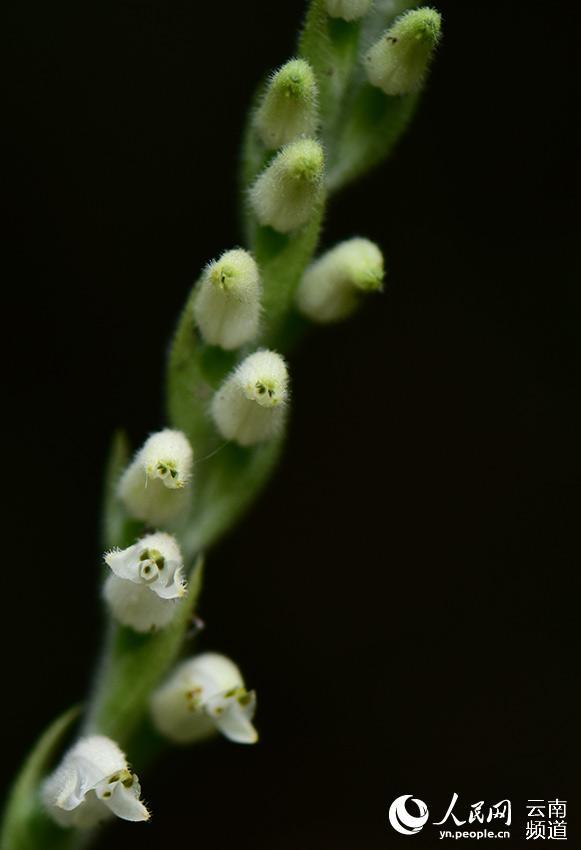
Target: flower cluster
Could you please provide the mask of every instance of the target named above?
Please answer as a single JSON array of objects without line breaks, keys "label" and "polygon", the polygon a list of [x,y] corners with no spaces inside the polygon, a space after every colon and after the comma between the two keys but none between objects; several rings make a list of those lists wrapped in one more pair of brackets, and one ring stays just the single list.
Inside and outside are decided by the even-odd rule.
[{"label": "flower cluster", "polygon": [[[194,556],[183,539],[197,498],[194,453],[206,454],[187,418],[183,431],[169,427],[149,436],[114,484],[124,524],[123,548],[111,548],[103,557],[107,569],[102,594],[111,616],[128,644],[143,646],[176,633],[181,621],[175,617],[194,596],[188,585],[189,559]],[[192,394],[184,400],[201,406],[204,433],[211,433],[210,443],[234,443],[233,457],[256,459],[258,445],[277,439],[284,431],[290,397],[288,365],[263,331],[269,316],[265,306],[269,268],[260,255],[236,246],[203,267],[185,312],[189,337],[220,368],[202,378],[208,396],[201,401]],[[268,242],[287,245],[295,238],[317,229],[328,186],[327,162],[333,160],[320,138],[324,82],[305,58],[293,58],[271,74],[252,114],[250,133],[259,155],[245,197],[252,225]],[[235,743],[252,744],[259,738],[253,724],[257,695],[246,688],[240,669],[227,656],[206,652],[183,661],[163,680],[168,661],[148,682],[142,701],[158,734],[177,744],[188,744],[219,733]],[[97,733],[79,738],[41,786],[41,799],[48,814],[62,827],[91,827],[113,815],[129,821],[149,820],[138,780],[117,742]],[[350,316],[365,296],[382,290],[386,266],[380,248],[368,239],[356,236],[332,247],[308,264],[312,249],[303,252],[286,305],[314,323],[332,323]],[[440,16],[434,9],[422,8],[403,13],[362,58],[363,71],[356,74],[370,93],[370,84],[383,92],[372,95],[378,99],[414,94],[421,86],[440,35]],[[369,12],[373,0],[324,0],[319,9],[329,27],[338,32],[359,31],[359,20]]]}]

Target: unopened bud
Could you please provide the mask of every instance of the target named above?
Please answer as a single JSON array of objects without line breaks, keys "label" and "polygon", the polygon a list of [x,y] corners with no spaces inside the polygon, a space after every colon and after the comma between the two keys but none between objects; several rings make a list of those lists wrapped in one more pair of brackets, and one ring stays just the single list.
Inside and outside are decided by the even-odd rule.
[{"label": "unopened bud", "polygon": [[386,95],[403,95],[419,89],[422,84],[435,48],[441,36],[441,16],[435,9],[424,7],[419,9],[411,10],[402,15],[368,52],[365,61],[368,76],[371,83],[381,89]]},{"label": "unopened bud", "polygon": [[212,262],[204,269],[203,277],[194,301],[194,316],[205,342],[228,350],[232,350],[251,341],[258,332],[260,313],[260,280],[258,267],[252,256],[242,248],[225,252],[219,259]]},{"label": "unopened bud", "polygon": [[269,439],[276,435],[283,426],[288,392],[288,372],[283,358],[275,352],[267,350],[260,350],[249,356],[234,370],[214,396],[211,410],[214,421],[219,432],[225,439],[234,441],[243,446],[250,446]]},{"label": "unopened bud", "polygon": [[321,145],[313,139],[301,139],[285,146],[258,178],[250,191],[250,201],[260,223],[269,226],[282,233],[288,233],[306,224],[312,216],[323,194],[324,157]]},{"label": "unopened bud", "polygon": [[341,18],[347,21],[352,21],[363,17],[370,9],[372,0],[326,0],[326,9],[328,14],[332,17]]},{"label": "unopened bud", "polygon": [[384,262],[381,250],[372,242],[363,238],[354,238],[341,243],[327,252],[315,261],[306,271],[297,290],[297,304],[300,311],[312,321],[323,323],[341,320],[351,314],[357,306],[360,294],[381,290],[384,274]]},{"label": "unopened bud", "polygon": [[151,709],[154,724],[160,733],[176,743],[190,743],[207,737],[218,731],[234,742],[249,744],[255,743],[258,737],[252,723],[256,705],[255,693],[246,690],[239,668],[227,657],[214,653],[205,653],[185,661],[178,665],[167,681],[152,694]]},{"label": "unopened bud", "polygon": [[263,100],[255,116],[256,127],[265,146],[271,149],[278,148],[302,136],[311,136],[315,134],[318,122],[317,87],[314,73],[309,63],[302,59],[295,59],[288,62],[272,75]]},{"label": "unopened bud", "polygon": [[131,516],[155,526],[161,525],[174,518],[182,512],[187,504],[187,497],[183,491],[191,477],[193,454],[188,440],[182,432],[169,429],[165,429],[150,436],[124,473],[119,482],[119,495]]}]

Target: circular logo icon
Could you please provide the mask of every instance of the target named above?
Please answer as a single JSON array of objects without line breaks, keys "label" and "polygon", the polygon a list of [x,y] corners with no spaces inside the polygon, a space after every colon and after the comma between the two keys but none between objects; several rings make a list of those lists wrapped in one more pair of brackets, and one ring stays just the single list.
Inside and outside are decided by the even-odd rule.
[{"label": "circular logo icon", "polygon": [[[411,835],[419,833],[428,820],[429,813],[427,805],[422,801],[410,795],[403,795],[394,800],[389,809],[389,820],[392,827],[398,832],[404,835]],[[406,804],[409,799],[417,808],[420,815],[413,815],[406,809]]]}]

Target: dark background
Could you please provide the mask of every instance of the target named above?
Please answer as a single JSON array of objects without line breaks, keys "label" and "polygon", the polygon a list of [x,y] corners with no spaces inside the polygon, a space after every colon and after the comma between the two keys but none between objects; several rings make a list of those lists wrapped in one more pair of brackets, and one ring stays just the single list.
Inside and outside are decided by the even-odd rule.
[{"label": "dark background", "polygon": [[[527,798],[567,798],[571,847],[579,834],[579,426],[579,353],[578,226],[573,194],[576,147],[572,124],[579,104],[572,73],[579,40],[573,2],[440,2],[446,34],[419,116],[391,162],[335,200],[328,217],[324,244],[359,232],[380,242],[390,259],[387,291],[347,324],[312,333],[293,361],[293,411],[287,451],[278,474],[245,523],[212,553],[200,613],[208,624],[200,646],[233,654],[259,695],[260,745],[247,749],[225,743],[170,754],[143,783],[155,815],[149,826],[117,825],[102,846],[160,848],[172,840],[209,849],[382,850],[400,842],[387,825],[387,806],[400,793],[422,797],[439,820],[455,790],[465,811],[476,800],[513,799],[515,847],[525,846],[522,819]],[[236,153],[246,106],[260,75],[292,54],[303,2],[119,2],[111,3],[18,3],[9,13],[11,72],[4,77],[8,184],[3,333],[4,393],[3,771],[8,779],[45,722],[84,694],[99,641],[98,510],[104,458],[113,428],[125,423],[135,444],[163,422],[160,392],[164,350],[178,311],[202,264],[241,238],[236,215]],[[410,841],[435,847],[434,827]]]}]

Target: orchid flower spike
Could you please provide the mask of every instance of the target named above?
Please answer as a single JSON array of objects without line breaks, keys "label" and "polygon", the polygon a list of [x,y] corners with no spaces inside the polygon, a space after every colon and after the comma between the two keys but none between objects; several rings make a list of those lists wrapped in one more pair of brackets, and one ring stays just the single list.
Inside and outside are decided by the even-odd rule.
[{"label": "orchid flower spike", "polygon": [[185,596],[187,588],[183,573],[183,561],[177,541],[169,534],[159,532],[144,537],[135,544],[123,550],[115,549],[105,554],[105,561],[112,571],[104,585],[104,596],[115,618],[123,624],[139,632],[153,631],[165,627],[173,618],[177,610],[179,600]]},{"label": "orchid flower spike", "polygon": [[305,59],[292,59],[275,72],[270,79],[262,102],[255,116],[255,125],[264,145],[270,149],[276,149],[295,140],[301,136],[312,136],[316,133],[318,122],[318,92],[314,71]]},{"label": "orchid flower spike", "polygon": [[212,345],[217,345],[227,350],[233,350],[253,340],[258,333],[260,314],[260,279],[258,267],[251,254],[241,248],[225,252],[219,259],[212,262],[205,269],[194,300],[194,317],[205,342]]},{"label": "orchid flower spike", "polygon": [[366,239],[357,237],[341,243],[330,250],[314,261],[304,274],[297,291],[297,306],[304,315],[315,322],[326,323],[340,320],[350,315],[357,306],[362,294],[381,290],[384,276],[384,260],[380,249],[372,242]]},{"label": "orchid flower spike", "polygon": [[347,21],[354,21],[366,15],[370,8],[372,0],[325,0],[326,9],[328,14],[332,17],[341,18]]},{"label": "orchid flower spike", "polygon": [[60,826],[89,828],[114,815],[128,821],[148,821],[150,814],[140,798],[141,790],[137,776],[130,771],[124,754],[115,742],[104,736],[95,735],[80,739],[65,755],[59,766],[44,782],[41,788],[41,798],[47,812]]},{"label": "orchid flower spike", "polygon": [[324,155],[320,143],[310,138],[303,138],[285,145],[257,179],[250,191],[250,202],[260,224],[269,226],[281,233],[287,234],[305,225],[312,217],[323,196],[324,190]]},{"label": "orchid flower spike", "polygon": [[256,699],[255,693],[246,690],[239,668],[227,657],[214,653],[205,653],[185,661],[179,665],[164,684],[152,694],[151,709],[154,724],[160,733],[176,743],[190,743],[207,737],[217,731],[236,743],[253,744],[259,737],[251,722],[255,713]]},{"label": "orchid flower spike", "polygon": [[187,498],[184,491],[190,480],[192,470],[193,454],[189,441],[181,431],[165,429],[150,436],[121,477],[118,492],[130,516],[154,526],[162,525],[179,515],[187,506]]},{"label": "orchid flower spike", "polygon": [[422,8],[409,10],[398,18],[390,29],[386,31],[367,53],[365,63],[368,77],[371,84],[381,89],[385,94],[393,96],[407,94],[418,90],[422,85],[435,49],[441,37],[441,14],[428,6]]},{"label": "orchid flower spike", "polygon": [[259,350],[245,359],[230,375],[216,393],[212,402],[211,413],[218,430],[225,439],[234,441],[243,446],[250,446],[274,437],[283,427],[288,396],[288,371],[283,358],[275,352],[267,350]]}]

